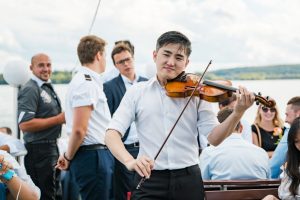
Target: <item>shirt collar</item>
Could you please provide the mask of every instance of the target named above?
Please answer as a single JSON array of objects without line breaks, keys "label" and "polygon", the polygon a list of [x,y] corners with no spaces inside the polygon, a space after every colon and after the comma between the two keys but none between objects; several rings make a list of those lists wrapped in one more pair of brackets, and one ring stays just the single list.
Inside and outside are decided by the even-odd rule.
[{"label": "shirt collar", "polygon": [[45,83],[51,83],[51,82],[50,78],[48,81],[44,81],[39,78],[33,74],[32,75],[31,79],[35,81],[38,85],[40,87]]},{"label": "shirt collar", "polygon": [[103,75],[104,74],[100,74],[94,71],[87,67],[83,66],[79,68],[78,71],[84,74],[87,74],[94,78],[96,82],[100,83],[104,82],[102,81]]},{"label": "shirt collar", "polygon": [[162,87],[159,82],[157,78],[157,75],[153,76],[152,78],[150,78],[148,82],[150,83],[148,84],[156,84],[161,87]]},{"label": "shirt collar", "polygon": [[124,83],[126,83],[131,84],[131,85],[136,83],[138,81],[139,77],[136,73],[135,75],[135,79],[132,81],[130,80],[125,76],[121,74],[120,74]]}]

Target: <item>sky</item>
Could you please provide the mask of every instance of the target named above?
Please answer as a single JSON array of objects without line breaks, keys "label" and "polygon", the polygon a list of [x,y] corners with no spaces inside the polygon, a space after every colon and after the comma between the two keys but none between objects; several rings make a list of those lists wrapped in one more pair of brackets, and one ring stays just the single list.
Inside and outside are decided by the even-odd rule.
[{"label": "sky", "polygon": [[0,74],[7,64],[13,60],[21,59],[28,63],[33,55],[40,52],[46,53],[52,58],[53,70],[72,70],[79,65],[76,53],[76,48],[81,37],[90,34],[99,36],[107,41],[107,71],[114,69],[110,56],[115,40],[129,39],[135,46],[135,67],[142,72],[151,69],[155,70],[152,55],[157,38],[164,32],[172,30],[180,31],[189,37],[192,43],[192,53],[187,71],[194,72],[201,72],[210,60],[214,61],[209,70],[243,66],[262,66],[278,64],[300,64],[300,11],[300,0],[166,0],[101,0],[96,19],[89,34],[89,31],[99,0],[45,0],[41,1],[35,0],[22,1],[18,0],[0,0]]}]

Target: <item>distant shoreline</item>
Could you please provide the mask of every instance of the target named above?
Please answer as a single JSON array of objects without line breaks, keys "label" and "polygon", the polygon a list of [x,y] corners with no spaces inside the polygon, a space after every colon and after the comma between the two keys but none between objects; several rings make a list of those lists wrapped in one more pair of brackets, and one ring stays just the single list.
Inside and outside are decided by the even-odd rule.
[{"label": "distant shoreline", "polygon": [[[300,79],[300,64],[293,65],[275,65],[271,66],[251,67],[239,67],[227,69],[222,69],[209,72],[205,75],[205,79],[214,80],[272,80],[277,80],[296,79]],[[52,74],[51,81],[55,84],[68,84],[72,77],[72,71],[54,71]],[[7,84],[3,78],[3,74],[0,74],[0,85],[4,85]],[[201,74],[201,72],[197,72],[194,74]]]}]

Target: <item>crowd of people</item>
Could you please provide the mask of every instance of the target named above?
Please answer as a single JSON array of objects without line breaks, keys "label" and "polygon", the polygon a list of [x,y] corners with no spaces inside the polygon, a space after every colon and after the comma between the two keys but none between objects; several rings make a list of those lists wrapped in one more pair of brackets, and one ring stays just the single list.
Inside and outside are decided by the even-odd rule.
[{"label": "crowd of people", "polygon": [[[285,121],[281,118],[277,105],[269,107],[261,103],[258,107],[253,123],[244,120],[243,115],[256,99],[255,95],[242,86],[230,97],[219,103],[220,112],[215,113],[210,103],[196,96],[181,98],[172,98],[167,95],[165,87],[169,81],[183,77],[192,51],[190,40],[182,33],[175,31],[169,31],[162,34],[157,40],[153,58],[156,68],[156,75],[148,79],[136,73],[134,59],[134,45],[128,40],[117,41],[111,53],[111,59],[119,74],[104,82],[102,75],[106,68],[106,40],[94,35],[88,35],[81,38],[77,48],[77,53],[81,66],[69,84],[66,96],[65,111],[62,110],[62,104],[51,83],[52,65],[50,57],[43,52],[32,56],[30,68],[33,76],[20,90],[18,96],[18,123],[23,135],[24,145],[18,140],[9,135],[7,127],[0,128],[0,200],[11,196],[16,199],[81,199],[85,200],[108,199],[124,200],[131,199],[204,199],[203,180],[264,179],[279,178],[282,172],[282,183],[279,188],[279,197],[283,199],[294,198],[300,194],[300,96],[293,97],[287,103]],[[58,141],[64,123],[68,134],[67,143],[62,151],[58,147]],[[13,156],[24,156],[24,165],[19,165]],[[65,178],[61,182],[61,174]],[[269,200],[276,197],[268,196]]]}]

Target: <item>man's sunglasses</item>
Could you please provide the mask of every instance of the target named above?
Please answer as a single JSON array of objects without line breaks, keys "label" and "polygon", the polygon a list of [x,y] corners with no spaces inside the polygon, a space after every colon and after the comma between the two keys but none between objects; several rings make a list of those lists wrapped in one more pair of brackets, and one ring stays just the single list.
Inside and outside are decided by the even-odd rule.
[{"label": "man's sunglasses", "polygon": [[274,112],[276,112],[276,110],[273,106],[273,108],[270,108],[263,106],[262,109],[263,112],[267,113],[269,111],[273,113]]}]

